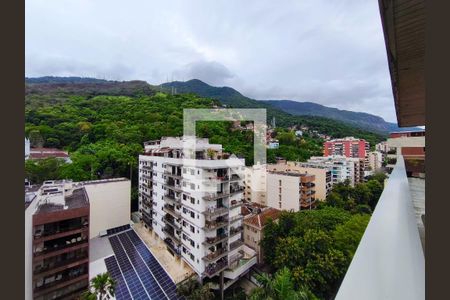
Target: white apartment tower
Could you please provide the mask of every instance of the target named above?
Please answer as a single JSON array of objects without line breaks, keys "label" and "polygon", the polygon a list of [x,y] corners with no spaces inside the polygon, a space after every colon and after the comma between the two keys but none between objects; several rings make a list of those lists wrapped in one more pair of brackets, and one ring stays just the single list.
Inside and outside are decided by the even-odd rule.
[{"label": "white apartment tower", "polygon": [[216,280],[216,275],[220,275],[220,287],[226,288],[248,271],[251,266],[256,263],[256,252],[244,245],[242,235],[242,219],[241,208],[243,197],[243,174],[245,166],[244,160],[222,153],[222,145],[210,144],[208,139],[195,139],[195,151],[185,147],[192,138],[180,137],[163,137],[162,140],[145,142],[145,154],[139,156],[139,210],[143,224],[166,243],[168,251],[182,259],[203,279],[207,278]]}]

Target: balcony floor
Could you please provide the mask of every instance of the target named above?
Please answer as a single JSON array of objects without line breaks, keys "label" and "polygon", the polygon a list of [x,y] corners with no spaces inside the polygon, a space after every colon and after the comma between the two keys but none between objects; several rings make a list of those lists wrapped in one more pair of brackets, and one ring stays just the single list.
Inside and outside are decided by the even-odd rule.
[{"label": "balcony floor", "polygon": [[410,177],[408,180],[411,195],[415,211],[416,219],[422,244],[423,249],[425,253],[425,228],[421,216],[425,214],[425,179],[420,178],[416,178]]}]

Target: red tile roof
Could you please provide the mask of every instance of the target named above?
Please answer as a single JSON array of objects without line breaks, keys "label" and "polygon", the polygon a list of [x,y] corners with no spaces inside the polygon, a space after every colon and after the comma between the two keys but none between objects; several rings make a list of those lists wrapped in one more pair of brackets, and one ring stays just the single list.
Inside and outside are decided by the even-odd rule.
[{"label": "red tile roof", "polygon": [[30,151],[30,158],[33,159],[43,159],[52,157],[61,158],[68,158],[69,156],[67,152],[59,149],[53,148],[31,148]]},{"label": "red tile roof", "polygon": [[269,207],[263,210],[259,213],[244,219],[244,223],[250,225],[257,227],[261,229],[266,225],[269,219],[273,220],[278,219],[281,213],[281,211],[277,209]]}]

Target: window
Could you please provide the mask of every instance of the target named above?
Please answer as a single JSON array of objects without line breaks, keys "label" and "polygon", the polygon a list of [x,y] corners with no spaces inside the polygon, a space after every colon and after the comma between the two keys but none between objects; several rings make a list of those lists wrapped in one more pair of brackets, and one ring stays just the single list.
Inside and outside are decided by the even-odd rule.
[{"label": "window", "polygon": [[190,169],[190,173],[191,175],[195,175],[195,170],[194,169]]},{"label": "window", "polygon": [[279,180],[279,186],[283,185],[282,184],[282,180]]},{"label": "window", "polygon": [[183,168],[183,174],[184,174],[188,173],[186,172],[186,168]]},{"label": "window", "polygon": [[195,218],[195,216],[194,212],[191,211],[190,214],[191,218]]},{"label": "window", "polygon": [[193,233],[195,233],[195,229],[194,226],[190,225],[190,231]]},{"label": "window", "polygon": [[190,257],[192,261],[195,261],[195,258],[193,254],[190,254]]},{"label": "window", "polygon": [[195,204],[195,198],[191,197],[190,200],[191,203],[194,204]]},{"label": "window", "polygon": [[194,190],[195,190],[195,184],[191,183],[190,186],[191,189]]}]

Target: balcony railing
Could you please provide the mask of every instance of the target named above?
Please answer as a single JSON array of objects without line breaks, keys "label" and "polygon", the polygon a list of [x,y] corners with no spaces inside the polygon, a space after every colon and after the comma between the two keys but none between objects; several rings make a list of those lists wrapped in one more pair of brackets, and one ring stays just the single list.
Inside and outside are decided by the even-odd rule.
[{"label": "balcony railing", "polygon": [[173,239],[177,242],[180,242],[180,238],[176,236],[174,231],[172,231],[174,230],[169,228],[171,227],[164,227],[163,230],[165,234],[169,237]]},{"label": "balcony railing", "polygon": [[228,191],[224,191],[213,193],[208,193],[207,195],[203,196],[203,199],[207,201],[210,201],[225,197],[230,196],[236,193],[239,193],[244,191],[244,187],[239,187],[237,188],[232,188]]},{"label": "balcony railing", "polygon": [[222,219],[224,220],[219,220],[209,221],[207,220],[206,219],[204,228],[207,229],[211,230],[213,229],[217,229],[228,225],[228,220],[226,219]]},{"label": "balcony railing", "polygon": [[175,210],[175,208],[167,204],[165,204],[164,207],[164,211],[168,213],[169,213],[176,218],[179,218],[180,216],[180,212]]},{"label": "balcony railing", "polygon": [[399,156],[395,167],[389,178],[358,247],[337,294],[335,300],[358,299],[406,299],[410,300],[425,299],[425,260],[412,202],[403,158]]},{"label": "balcony railing", "polygon": [[176,203],[180,203],[181,201],[179,197],[174,197],[176,196],[171,194],[168,194],[164,195],[164,200],[169,201],[175,202]]},{"label": "balcony railing", "polygon": [[229,219],[230,224],[231,223],[236,221],[241,220],[243,219],[243,215],[236,215],[238,216],[234,216]]},{"label": "balcony railing", "polygon": [[221,233],[223,234],[220,234],[215,237],[207,237],[205,241],[203,243],[204,245],[211,246],[223,241],[227,240],[228,239],[228,235],[225,233]]},{"label": "balcony railing", "polygon": [[231,227],[230,230],[230,237],[243,231],[243,226],[240,226],[236,227]]},{"label": "balcony railing", "polygon": [[223,206],[221,207],[215,207],[209,208],[205,211],[203,213],[204,215],[209,217],[223,215],[223,214],[227,214],[229,210],[227,207]]},{"label": "balcony railing", "polygon": [[231,251],[243,245],[245,243],[241,240],[237,240],[231,243],[230,244],[230,251]]},{"label": "balcony railing", "polygon": [[69,238],[65,240],[64,239],[64,243],[55,244],[51,246],[45,246],[41,249],[37,246],[34,252],[34,256],[36,257],[61,250],[63,249],[72,247],[81,244],[86,243],[88,242],[88,238],[87,236],[83,236],[79,235],[81,236]]},{"label": "balcony railing", "polygon": [[165,222],[177,230],[181,230],[182,229],[181,225],[177,224],[173,219],[168,218],[165,216],[164,215],[163,219]]},{"label": "balcony railing", "polygon": [[228,254],[228,250],[225,248],[220,248],[215,251],[211,253],[210,253],[204,257],[202,259],[207,262],[212,262],[223,257]]},{"label": "balcony railing", "polygon": [[218,261],[218,262],[207,265],[203,274],[204,275],[209,277],[213,277],[214,276],[220,272],[224,270],[228,267],[228,261],[226,257],[225,257]]}]

